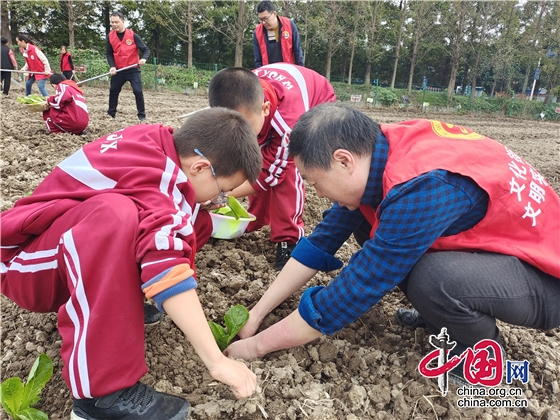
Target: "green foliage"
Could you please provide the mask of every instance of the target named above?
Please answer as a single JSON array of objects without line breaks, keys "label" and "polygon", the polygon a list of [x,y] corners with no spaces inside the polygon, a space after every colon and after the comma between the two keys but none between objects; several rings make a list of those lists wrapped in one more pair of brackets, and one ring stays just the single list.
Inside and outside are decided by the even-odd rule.
[{"label": "green foliage", "polygon": [[228,205],[212,211],[215,213],[233,217],[237,220],[241,218],[250,218],[249,213],[245,209],[238,201],[234,196],[228,196]]},{"label": "green foliage", "polygon": [[18,97],[17,100],[19,103],[26,104],[41,104],[45,102],[45,98],[43,96],[32,94],[29,95],[25,97]]},{"label": "green foliage", "polygon": [[381,103],[382,104],[386,106],[390,106],[397,102],[399,98],[395,92],[393,90],[384,88],[380,88],[378,94],[378,98]]},{"label": "green foliage", "polygon": [[1,384],[0,391],[0,401],[3,408],[12,418],[20,420],[48,420],[48,415],[31,407],[39,401],[41,391],[52,376],[53,370],[53,363],[49,356],[45,354],[39,354],[31,369],[25,386],[19,377],[13,377],[6,380]]},{"label": "green foliage", "polygon": [[209,321],[209,325],[213,335],[221,351],[224,351],[229,345],[231,341],[239,332],[249,319],[249,311],[242,305],[235,305],[228,310],[224,316],[225,328],[215,322]]}]

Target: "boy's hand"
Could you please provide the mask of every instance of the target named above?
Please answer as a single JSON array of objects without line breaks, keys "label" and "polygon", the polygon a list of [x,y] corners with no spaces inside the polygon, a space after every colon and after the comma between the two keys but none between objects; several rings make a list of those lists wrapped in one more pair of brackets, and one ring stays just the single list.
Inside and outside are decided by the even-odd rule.
[{"label": "boy's hand", "polygon": [[242,362],[230,359],[224,355],[221,361],[215,366],[209,369],[211,376],[215,379],[229,386],[234,394],[238,399],[250,397],[256,389],[257,380],[255,374]]},{"label": "boy's hand", "polygon": [[211,200],[205,202],[200,204],[200,209],[203,210],[212,210],[224,207],[228,204],[228,198],[229,200],[228,193],[226,192],[221,192],[220,194]]}]

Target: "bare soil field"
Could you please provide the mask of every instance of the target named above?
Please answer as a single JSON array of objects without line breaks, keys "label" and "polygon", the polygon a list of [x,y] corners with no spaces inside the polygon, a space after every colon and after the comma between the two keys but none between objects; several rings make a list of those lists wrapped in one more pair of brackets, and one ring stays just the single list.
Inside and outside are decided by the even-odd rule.
[{"label": "bare soil field", "polygon": [[[395,324],[393,317],[396,308],[411,305],[396,289],[357,321],[333,336],[323,337],[305,346],[274,353],[248,363],[258,377],[259,389],[251,398],[237,401],[228,388],[212,379],[184,336],[167,316],[159,325],[145,329],[145,339],[149,373],[141,380],[159,390],[173,393],[188,399],[193,407],[191,418],[203,420],[230,419],[335,419],[339,420],[378,419],[560,419],[560,328],[546,332],[516,327],[500,323],[507,359],[530,361],[530,380],[525,386],[518,381],[511,385],[522,389],[522,395],[499,399],[526,402],[525,408],[459,408],[457,390],[452,384],[446,397],[442,397],[435,380],[422,377],[418,371],[418,363],[431,349],[427,331],[407,329]],[[1,178],[1,210],[9,209],[20,197],[29,194],[58,163],[86,143],[121,128],[138,123],[132,91],[122,90],[117,118],[107,116],[108,89],[85,87],[91,119],[87,135],[47,135],[40,113],[29,113],[15,98],[24,92],[14,86],[10,96],[1,98],[2,155],[0,160]],[[197,254],[198,292],[208,319],[220,322],[227,309],[236,303],[252,307],[275,278],[273,266],[275,247],[268,241],[269,231],[265,228],[232,241],[219,240],[208,244]],[[72,405],[71,397],[61,377],[62,364],[59,355],[61,344],[56,314],[34,314],[21,309],[2,295],[1,308],[0,368],[3,380],[14,375],[25,379],[38,353],[47,353],[54,361],[55,371],[36,407],[48,413],[50,419],[68,419]],[[559,148],[560,144],[560,126],[554,123],[401,110],[362,108],[369,116],[382,123],[418,118],[436,119],[469,127],[501,142],[526,159],[560,192]],[[148,122],[180,127],[179,115],[207,106],[207,97],[145,91]],[[322,211],[330,205],[309,189],[304,215],[307,233],[320,221]],[[288,300],[266,318],[264,328],[297,309],[299,295]],[[359,247],[351,238],[340,250],[338,256],[346,262]],[[338,272],[317,275],[311,285],[328,283]],[[0,419],[8,416],[1,411]]]}]

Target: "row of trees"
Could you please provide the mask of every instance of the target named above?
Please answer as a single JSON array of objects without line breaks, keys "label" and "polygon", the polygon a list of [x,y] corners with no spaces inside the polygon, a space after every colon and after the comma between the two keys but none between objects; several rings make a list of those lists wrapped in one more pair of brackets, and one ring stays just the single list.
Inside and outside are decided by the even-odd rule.
[{"label": "row of trees", "polygon": [[[560,85],[560,2],[543,0],[531,1],[435,1],[414,0],[382,1],[298,1],[276,0],[275,4],[280,14],[291,17],[298,24],[306,65],[334,80],[370,84],[375,78],[384,86],[417,88],[427,77],[430,85],[447,89],[450,98],[458,85],[484,86],[486,92],[492,95],[497,92],[523,92],[531,88],[536,67],[540,62],[540,78],[536,84],[551,91]],[[179,60],[191,67],[194,62],[253,68],[252,32],[256,24],[256,1],[208,1],[164,0],[136,1],[132,0],[104,1],[55,0],[29,1],[1,0],[1,34],[13,39],[19,31],[31,35],[43,49],[54,51],[64,44],[71,48],[94,49],[103,54],[105,46],[104,37],[110,31],[109,16],[111,11],[121,11],[127,18],[127,24],[147,42],[157,60]]]}]

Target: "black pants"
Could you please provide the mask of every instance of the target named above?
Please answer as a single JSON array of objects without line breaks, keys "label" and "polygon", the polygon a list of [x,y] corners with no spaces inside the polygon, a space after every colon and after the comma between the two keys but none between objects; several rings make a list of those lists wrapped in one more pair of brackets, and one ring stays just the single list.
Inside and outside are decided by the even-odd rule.
[{"label": "black pants", "polygon": [[117,111],[118,100],[122,87],[127,81],[130,82],[136,101],[136,105],[138,113],[138,118],[145,118],[145,110],[144,99],[142,90],[141,73],[139,69],[129,69],[117,73],[111,77],[109,103],[108,114],[114,117]]},{"label": "black pants", "polygon": [[67,80],[71,80],[73,77],[73,72],[71,71],[63,71],[62,73],[66,78]]},{"label": "black pants", "polygon": [[8,95],[10,89],[11,83],[11,73],[9,72],[2,71],[0,72],[1,76],[1,81],[3,85],[3,94]]},{"label": "black pants", "polygon": [[[496,319],[515,325],[545,330],[549,330],[560,326],[560,280],[513,256],[486,252],[437,251],[422,256],[399,287],[423,318],[432,334],[439,334],[442,327],[446,327],[449,335],[457,344],[451,354],[458,354],[483,339],[491,339],[500,343],[499,329],[496,324]],[[370,225],[365,221],[353,235],[361,245],[369,237]]]}]

